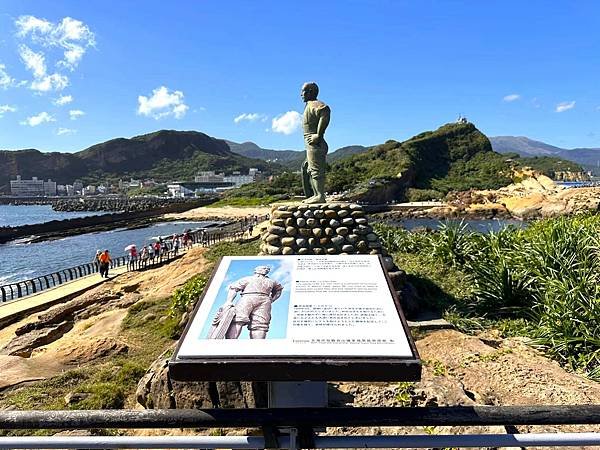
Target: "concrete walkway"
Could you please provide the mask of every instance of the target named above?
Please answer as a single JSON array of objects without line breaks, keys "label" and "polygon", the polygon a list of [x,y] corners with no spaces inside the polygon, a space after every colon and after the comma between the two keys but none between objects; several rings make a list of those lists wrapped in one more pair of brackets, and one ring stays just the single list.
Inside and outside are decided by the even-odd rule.
[{"label": "concrete walkway", "polygon": [[110,279],[103,278],[97,273],[71,281],[33,295],[0,304],[0,328],[23,318],[30,314],[44,310],[55,304],[66,301],[123,273],[127,272],[127,265],[123,265],[109,270]]}]

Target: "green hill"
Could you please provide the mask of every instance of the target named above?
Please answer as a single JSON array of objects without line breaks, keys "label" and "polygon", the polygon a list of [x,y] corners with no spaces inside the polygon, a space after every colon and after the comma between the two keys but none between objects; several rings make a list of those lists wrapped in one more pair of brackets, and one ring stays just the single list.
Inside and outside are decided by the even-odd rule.
[{"label": "green hill", "polygon": [[328,176],[328,191],[333,192],[348,192],[348,198],[378,203],[396,200],[405,200],[411,197],[433,197],[440,196],[452,190],[496,188],[510,183],[508,164],[505,156],[493,152],[490,140],[471,123],[453,123],[445,125],[434,131],[424,132],[404,142],[390,141],[371,148],[367,151],[333,163]]},{"label": "green hill", "polygon": [[0,191],[8,192],[8,182],[18,174],[27,179],[33,176],[45,179],[50,178],[62,184],[72,183],[76,178],[91,183],[122,178],[153,178],[159,182],[174,180],[192,179],[198,171],[211,170],[228,172],[238,170],[246,172],[252,166],[268,173],[279,168],[277,164],[270,163],[257,159],[248,158],[231,151],[226,142],[195,131],[160,130],[156,132],[131,138],[118,138],[98,144],[76,153],[44,153],[37,150],[0,151]]}]

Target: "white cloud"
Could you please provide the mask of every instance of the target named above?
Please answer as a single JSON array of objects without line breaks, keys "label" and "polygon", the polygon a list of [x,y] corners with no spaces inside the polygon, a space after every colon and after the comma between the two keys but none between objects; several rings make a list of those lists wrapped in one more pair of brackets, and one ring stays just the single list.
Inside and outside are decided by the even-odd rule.
[{"label": "white cloud", "polygon": [[59,23],[54,23],[32,16],[29,15],[25,16],[20,16],[15,22],[18,37],[23,38],[30,37],[33,42],[41,45],[47,48],[57,47],[63,51],[63,59],[58,62],[57,65],[72,70],[77,66],[88,48],[95,46],[95,35],[86,24],[81,21],[68,17],[63,18]]},{"label": "white cloud", "polygon": [[72,102],[73,101],[73,97],[70,95],[64,95],[59,97],[53,101],[53,104],[57,106],[62,106]]},{"label": "white cloud", "polygon": [[162,86],[153,90],[151,97],[142,96],[138,96],[138,108],[137,113],[148,117],[152,117],[157,120],[169,116],[173,116],[177,119],[183,118],[189,108],[184,102],[184,94],[180,91],[172,91],[171,93],[167,87]]},{"label": "white cloud", "polygon": [[37,91],[46,92],[53,90],[63,90],[69,83],[68,77],[65,76],[58,73],[47,75],[47,70],[44,53],[39,52],[35,52],[25,45],[19,45],[19,53],[21,58],[27,69],[31,71],[35,79],[31,83],[30,88]]},{"label": "white cloud", "polygon": [[56,132],[57,135],[68,135],[75,134],[76,132],[76,130],[67,128],[64,128],[60,127]]},{"label": "white cloud", "polygon": [[268,117],[266,115],[258,113],[242,113],[242,114],[234,118],[234,123],[238,124],[243,121],[254,122],[258,121],[259,120],[263,122],[267,121]]},{"label": "white cloud", "polygon": [[10,77],[8,73],[6,71],[6,67],[4,64],[0,64],[0,89],[6,89],[16,84],[16,80]]},{"label": "white cloud", "polygon": [[291,276],[293,269],[294,264],[291,258],[282,258],[277,262],[279,262],[279,266],[269,273],[269,278],[277,281],[283,285],[287,288],[289,288],[291,284]]},{"label": "white cloud", "polygon": [[571,101],[569,102],[562,102],[557,105],[555,109],[555,112],[560,113],[574,108],[576,103],[575,101]]},{"label": "white cloud", "polygon": [[26,68],[31,71],[36,78],[40,78],[45,76],[47,71],[46,66],[44,54],[35,52],[25,45],[19,45],[19,54]]},{"label": "white cloud", "polygon": [[283,134],[288,135],[292,134],[300,128],[302,117],[300,113],[296,111],[289,111],[272,119],[272,131]]},{"label": "white cloud", "polygon": [[32,127],[34,127],[47,122],[53,122],[55,121],[54,117],[49,114],[46,112],[42,112],[38,114],[39,115],[29,117],[24,121],[20,122],[22,126],[23,125],[28,125]]},{"label": "white cloud", "polygon": [[69,85],[69,80],[66,76],[55,73],[54,74],[45,76],[41,78],[33,80],[30,86],[31,89],[42,92],[47,92],[53,90],[59,91],[65,88]]},{"label": "white cloud", "polygon": [[5,113],[10,112],[16,112],[17,110],[17,108],[13,106],[7,105],[0,105],[0,118],[2,118]]},{"label": "white cloud", "polygon": [[85,115],[85,112],[80,110],[71,110],[70,109],[69,114],[71,120],[75,120]]},{"label": "white cloud", "polygon": [[521,96],[518,94],[511,94],[504,96],[503,99],[504,102],[512,102],[521,99]]}]

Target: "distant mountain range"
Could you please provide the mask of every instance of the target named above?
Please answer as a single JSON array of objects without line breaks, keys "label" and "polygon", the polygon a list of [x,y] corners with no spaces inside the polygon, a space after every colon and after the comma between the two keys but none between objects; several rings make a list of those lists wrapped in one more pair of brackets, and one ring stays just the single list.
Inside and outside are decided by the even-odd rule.
[{"label": "distant mountain range", "polygon": [[130,138],[118,138],[98,144],[76,153],[43,152],[33,149],[13,151],[0,151],[0,191],[9,192],[9,180],[20,174],[26,180],[36,175],[40,180],[50,178],[62,184],[71,183],[76,179],[81,179],[85,182],[100,182],[106,180],[131,177],[138,178],[153,178],[158,181],[192,179],[197,172],[203,170],[230,171],[246,171],[253,166],[266,172],[281,170],[279,166],[257,159],[249,158],[233,152],[225,141],[194,131],[161,130],[156,132]]},{"label": "distant mountain range", "polygon": [[[255,158],[280,164],[286,168],[298,170],[305,158],[305,152],[293,150],[279,150],[265,149],[252,142],[237,143],[232,141],[226,141],[233,152],[251,158]],[[368,147],[357,145],[353,145],[340,148],[327,154],[327,159],[330,163],[351,155],[367,151]]]},{"label": "distant mountain range", "polygon": [[600,171],[600,148],[582,148],[566,149],[554,146],[522,136],[497,136],[489,138],[491,142],[493,150],[500,153],[507,153],[514,152],[524,157],[547,156],[551,156],[558,157],[575,162],[583,166],[585,170],[591,170],[598,174]]}]

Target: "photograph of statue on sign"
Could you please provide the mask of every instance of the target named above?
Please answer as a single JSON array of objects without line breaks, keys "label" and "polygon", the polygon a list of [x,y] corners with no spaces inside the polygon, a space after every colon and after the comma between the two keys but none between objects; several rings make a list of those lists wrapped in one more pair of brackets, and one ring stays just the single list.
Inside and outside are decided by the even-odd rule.
[{"label": "photograph of statue on sign", "polygon": [[209,329],[202,332],[208,339],[248,339],[285,338],[290,289],[289,282],[291,274],[286,260],[276,261],[268,260],[259,265],[260,261],[256,259],[250,260],[236,260],[232,261],[224,281],[209,316],[213,317],[212,322],[207,322],[204,327]]},{"label": "photograph of statue on sign", "polygon": [[399,307],[392,295],[379,258],[375,255],[358,255],[351,257],[336,255],[306,255],[280,256],[227,256],[222,258],[181,340],[176,358],[261,357],[299,357],[330,356],[414,358],[407,330],[403,324]]}]

